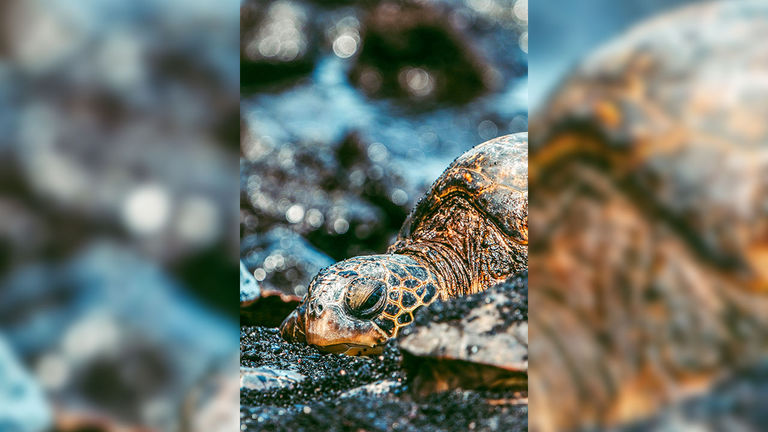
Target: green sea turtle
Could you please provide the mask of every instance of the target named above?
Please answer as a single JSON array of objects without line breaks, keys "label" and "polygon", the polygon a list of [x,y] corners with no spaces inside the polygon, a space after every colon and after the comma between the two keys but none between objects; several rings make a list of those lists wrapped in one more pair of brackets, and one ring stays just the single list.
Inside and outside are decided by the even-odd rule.
[{"label": "green sea turtle", "polygon": [[414,310],[437,300],[475,293],[490,287],[527,267],[528,228],[527,223],[527,133],[520,133],[494,139],[478,145],[457,158],[436,181],[407,218],[395,242],[385,254],[350,258],[323,270],[313,279],[303,303],[282,322],[281,335],[288,340],[308,343],[327,351],[351,354],[372,354],[380,351],[382,342],[397,335],[399,329],[412,322]]}]

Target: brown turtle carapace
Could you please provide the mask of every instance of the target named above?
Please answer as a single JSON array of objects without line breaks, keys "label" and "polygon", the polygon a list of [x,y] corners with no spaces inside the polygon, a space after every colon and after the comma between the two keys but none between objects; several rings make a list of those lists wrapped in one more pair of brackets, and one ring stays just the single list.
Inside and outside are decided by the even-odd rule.
[{"label": "brown turtle carapace", "polygon": [[327,351],[357,355],[381,352],[381,344],[398,333],[399,329],[412,322],[414,310],[437,300],[480,292],[527,268],[528,214],[527,133],[521,133],[502,137],[480,144],[456,159],[436,181],[405,221],[396,241],[385,254],[350,258],[322,270],[311,282],[303,302],[281,325],[281,334],[286,340],[308,343]]},{"label": "brown turtle carapace", "polygon": [[727,374],[765,358],[768,348],[768,59],[768,50],[754,42],[768,39],[768,4],[764,1],[725,1],[695,4],[645,22],[596,51],[572,71],[531,122],[530,168],[531,214],[530,272],[535,286],[531,291],[530,348],[531,420],[533,430],[550,431],[606,428],[647,417],[687,396],[699,393]]}]

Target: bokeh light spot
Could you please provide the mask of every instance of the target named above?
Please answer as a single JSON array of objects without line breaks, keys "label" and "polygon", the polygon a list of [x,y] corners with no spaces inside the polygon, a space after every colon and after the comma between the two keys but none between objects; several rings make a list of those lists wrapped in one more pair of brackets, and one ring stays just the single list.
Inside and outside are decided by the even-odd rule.
[{"label": "bokeh light spot", "polygon": [[333,50],[336,55],[341,58],[348,58],[355,54],[357,50],[358,45],[356,40],[351,36],[347,34],[343,34],[335,39],[333,43]]},{"label": "bokeh light spot", "polygon": [[171,205],[168,191],[162,186],[154,184],[148,184],[137,187],[129,193],[124,202],[122,212],[123,220],[128,229],[137,234],[150,234],[155,233],[164,228],[169,218]]}]

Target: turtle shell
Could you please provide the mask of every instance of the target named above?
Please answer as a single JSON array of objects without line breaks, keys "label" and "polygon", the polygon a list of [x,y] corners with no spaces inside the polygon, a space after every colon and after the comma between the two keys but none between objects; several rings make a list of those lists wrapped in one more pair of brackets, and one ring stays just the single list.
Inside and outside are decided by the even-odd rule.
[{"label": "turtle shell", "polygon": [[543,430],[570,429],[586,425],[620,423],[650,414],[679,395],[703,389],[716,377],[763,354],[768,344],[768,131],[768,51],[754,42],[768,39],[768,5],[764,1],[713,2],[690,7],[647,21],[599,50],[572,73],[531,122],[530,183],[534,192],[530,202],[533,215],[530,270],[537,283],[531,294],[532,307],[539,312],[530,320],[531,354],[530,384],[537,396],[532,403],[532,423]]},{"label": "turtle shell", "polygon": [[427,256],[428,261],[446,260],[463,263],[469,280],[461,281],[458,293],[447,292],[447,296],[478,292],[506,279],[510,275],[527,268],[528,220],[528,187],[527,132],[499,137],[478,145],[457,158],[434,183],[429,191],[419,202],[406,220],[399,233],[397,241],[388,249],[390,253],[419,253],[420,245],[446,245],[437,255]]},{"label": "turtle shell", "polygon": [[768,40],[768,4],[763,1],[739,1],[694,5],[649,21],[599,50],[574,71],[532,123],[531,178],[541,174],[541,169],[557,170],[558,162],[589,159],[609,169],[613,178],[621,179],[646,206],[654,208],[654,218],[663,218],[684,236],[689,246],[702,259],[714,266],[731,269],[756,289],[768,290],[768,175],[768,62],[768,50],[753,41]]}]

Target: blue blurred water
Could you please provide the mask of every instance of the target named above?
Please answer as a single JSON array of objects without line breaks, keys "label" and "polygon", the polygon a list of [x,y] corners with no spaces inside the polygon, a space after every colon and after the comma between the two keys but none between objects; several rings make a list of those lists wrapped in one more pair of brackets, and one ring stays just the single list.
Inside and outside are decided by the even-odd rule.
[{"label": "blue blurred water", "polygon": [[[424,112],[412,112],[388,100],[372,100],[353,87],[346,76],[349,63],[330,54],[318,61],[309,81],[296,87],[277,94],[256,94],[242,99],[243,115],[251,128],[263,138],[287,145],[299,141],[338,142],[350,131],[359,131],[363,141],[384,143],[395,165],[412,184],[422,187],[436,178],[453,158],[480,142],[500,135],[527,130],[527,79],[511,79],[503,90],[459,107],[443,107]],[[493,122],[493,132],[483,131],[479,126],[485,121]]]}]

